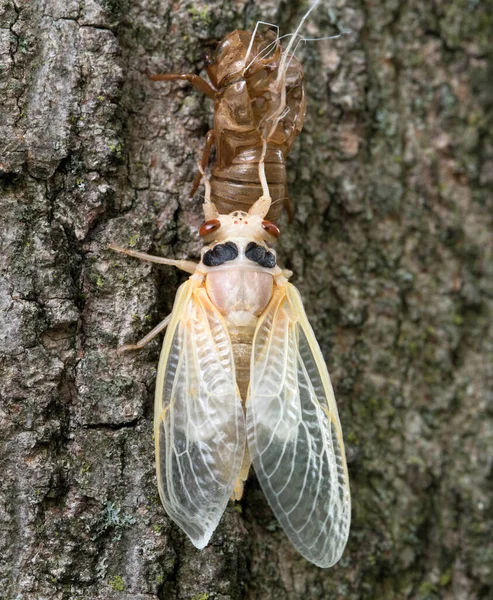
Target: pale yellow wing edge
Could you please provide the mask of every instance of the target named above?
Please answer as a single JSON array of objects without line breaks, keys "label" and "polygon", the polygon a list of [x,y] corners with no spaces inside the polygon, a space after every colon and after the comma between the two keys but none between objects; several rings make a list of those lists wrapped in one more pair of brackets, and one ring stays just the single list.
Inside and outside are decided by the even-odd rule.
[{"label": "pale yellow wing edge", "polygon": [[[332,387],[324,358],[308,320],[298,290],[287,282],[276,287],[272,298],[258,322],[253,344],[251,381],[247,406],[248,443],[257,477],[274,512],[291,541],[303,556],[318,566],[326,568],[336,563],[341,556],[347,541],[351,511],[348,471],[340,423]],[[320,414],[326,415],[323,419],[310,409],[310,401]],[[337,461],[340,465],[340,480],[337,476]],[[317,471],[312,470],[317,462]]]},{"label": "pale yellow wing edge", "polygon": [[[335,396],[325,360],[314,334],[313,329],[308,320],[299,291],[296,287],[288,282],[285,285],[285,291],[293,313],[296,317],[297,322],[304,332],[316,363],[317,368],[320,374],[326,395],[329,403],[327,416],[336,427],[339,445],[344,463],[347,481],[349,482],[349,478],[343,436]],[[348,493],[349,491],[349,483],[348,484]],[[325,410],[325,407],[320,407]]]},{"label": "pale yellow wing edge", "polygon": [[163,344],[156,383],[154,432],[155,438],[156,466],[159,494],[168,515],[187,534],[194,545],[200,549],[206,546],[218,523],[233,491],[245,451],[245,427],[243,411],[235,378],[234,359],[229,333],[223,317],[212,303],[201,283],[192,278],[178,290],[169,327]]},{"label": "pale yellow wing edge", "polygon": [[165,376],[165,370],[170,350],[176,330],[183,317],[184,310],[185,310],[196,286],[197,282],[191,279],[189,279],[181,285],[177,292],[173,306],[171,320],[167,328],[160,355],[156,380],[155,389],[154,418],[154,430],[156,450],[156,461],[159,454],[158,441],[158,435],[159,419],[162,413],[163,409],[161,402],[162,400],[162,393]]}]

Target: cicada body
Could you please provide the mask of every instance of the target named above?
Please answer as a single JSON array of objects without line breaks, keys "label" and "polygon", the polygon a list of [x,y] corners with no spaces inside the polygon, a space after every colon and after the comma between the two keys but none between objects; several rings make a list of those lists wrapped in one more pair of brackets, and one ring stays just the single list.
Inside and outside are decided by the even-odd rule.
[{"label": "cicada body", "polygon": [[270,203],[261,198],[246,212],[236,211],[228,215],[219,214],[212,202],[204,205],[206,221],[200,231],[206,243],[199,264],[150,257],[113,247],[128,254],[179,266],[193,273],[178,291],[162,348],[155,393],[155,434],[157,477],[160,496],[167,513],[186,533],[198,549],[207,545],[230,499],[240,499],[251,462],[272,510],[292,543],[305,558],[321,567],[329,567],[339,560],[347,541],[350,522],[350,494],[342,433],[332,387],[325,363],[296,288],[288,282],[289,272],[278,267],[275,252],[270,246],[279,234],[277,226],[264,219]]},{"label": "cicada body", "polygon": [[[222,214],[239,210],[247,211],[264,192],[259,175],[259,164],[264,165],[266,180],[273,200],[268,218],[273,222],[279,218],[283,205],[289,206],[285,160],[302,128],[306,110],[306,104],[302,66],[290,52],[283,48],[272,31],[263,34],[237,30],[225,37],[219,44],[214,55],[208,64],[207,71],[211,84],[193,74],[167,74],[150,76],[154,80],[167,80],[184,79],[214,99],[214,128],[208,134],[202,162],[202,169],[206,168],[212,146],[216,146],[216,160],[212,168],[211,187],[211,198]],[[200,183],[200,172],[194,183],[192,195]]]}]

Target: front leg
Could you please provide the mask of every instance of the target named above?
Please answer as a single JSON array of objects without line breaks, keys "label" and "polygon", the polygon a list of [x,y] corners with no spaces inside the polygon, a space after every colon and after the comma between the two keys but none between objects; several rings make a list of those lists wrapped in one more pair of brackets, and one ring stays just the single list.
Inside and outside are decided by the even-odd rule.
[{"label": "front leg", "polygon": [[183,74],[167,73],[165,74],[148,74],[149,78],[154,81],[164,81],[185,80],[192,84],[196,89],[214,100],[217,91],[205,80],[196,74]]},{"label": "front leg", "polygon": [[153,329],[143,338],[135,344],[130,344],[122,346],[117,349],[117,355],[123,354],[123,352],[140,349],[144,347],[148,343],[162,331],[164,330],[169,323],[171,319],[172,315],[170,314],[160,323]]},{"label": "front leg", "polygon": [[120,247],[114,244],[109,244],[108,248],[117,252],[131,256],[145,261],[174,266],[188,273],[193,274],[195,273],[198,263],[186,260],[175,260],[162,257],[153,256],[148,254]]}]

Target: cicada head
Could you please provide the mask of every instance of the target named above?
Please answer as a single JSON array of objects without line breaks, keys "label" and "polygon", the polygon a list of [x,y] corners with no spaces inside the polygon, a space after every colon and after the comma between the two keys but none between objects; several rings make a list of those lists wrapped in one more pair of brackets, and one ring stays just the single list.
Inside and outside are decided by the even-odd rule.
[{"label": "cicada head", "polygon": [[274,243],[280,235],[280,231],[276,224],[264,219],[262,214],[239,211],[235,211],[227,215],[214,214],[214,218],[207,219],[200,228],[199,232],[204,241],[208,243],[215,241],[219,242],[227,240],[231,238],[239,238],[243,237],[252,240]]},{"label": "cicada head", "polygon": [[218,45],[214,54],[213,60],[208,64],[207,71],[211,83],[216,87],[220,87],[225,80],[230,77],[242,72],[245,67],[245,55],[251,36],[248,32],[236,30],[224,38]]},{"label": "cicada head", "polygon": [[274,32],[270,31],[265,34],[256,34],[252,40],[252,32],[236,30],[224,38],[218,45],[212,59],[207,61],[207,73],[212,84],[219,89],[232,76],[237,77],[239,73],[244,74],[245,69],[249,69],[248,76],[252,76],[257,71],[265,68],[266,64],[270,66],[273,62],[272,54],[279,53],[279,49]]}]

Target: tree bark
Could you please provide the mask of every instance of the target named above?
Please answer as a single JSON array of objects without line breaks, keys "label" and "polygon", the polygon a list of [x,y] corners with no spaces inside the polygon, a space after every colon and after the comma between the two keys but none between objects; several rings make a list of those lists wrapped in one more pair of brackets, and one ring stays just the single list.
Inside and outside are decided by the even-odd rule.
[{"label": "tree bark", "polygon": [[493,279],[492,2],[472,0],[336,0],[314,11],[307,27],[308,37],[331,35],[334,25],[352,31],[338,40],[307,43],[300,56],[306,70],[308,113],[305,128],[288,163],[294,222],[284,223],[278,249],[281,264],[292,270],[333,377],[347,447],[353,499],[353,522],[349,544],[339,565],[324,571],[302,560],[280,530],[252,474],[240,505],[230,504],[208,548],[198,552],[165,515],[156,490],[152,430],[152,397],[160,344],[156,339],[144,351],[117,357],[116,346],[137,340],[170,311],[177,286],[185,277],[169,268],[152,266],[110,252],[109,242],[175,258],[199,257],[200,200],[187,197],[212,114],[212,103],[187,85],[150,82],[145,72],[200,72],[203,51],[235,28],[252,29],[257,19],[278,23],[283,34],[293,30],[307,3],[254,0],[160,2],[153,0],[4,0],[0,8],[0,178],[1,194],[0,351],[2,404],[0,410],[0,598],[8,600],[97,600],[329,598],[360,600],[493,598],[492,494],[493,384]]}]

